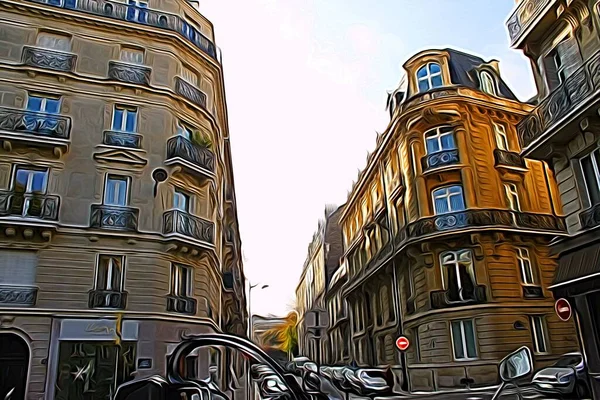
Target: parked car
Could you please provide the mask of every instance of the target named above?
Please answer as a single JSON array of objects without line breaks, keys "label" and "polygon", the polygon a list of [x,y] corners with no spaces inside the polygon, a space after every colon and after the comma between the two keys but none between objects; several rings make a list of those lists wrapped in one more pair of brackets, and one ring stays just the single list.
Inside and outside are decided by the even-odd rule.
[{"label": "parked car", "polygon": [[535,374],[532,382],[541,393],[558,394],[566,396],[573,396],[577,399],[583,399],[591,397],[587,379],[585,362],[581,353],[569,353],[562,356],[557,362],[550,366],[542,369]]}]

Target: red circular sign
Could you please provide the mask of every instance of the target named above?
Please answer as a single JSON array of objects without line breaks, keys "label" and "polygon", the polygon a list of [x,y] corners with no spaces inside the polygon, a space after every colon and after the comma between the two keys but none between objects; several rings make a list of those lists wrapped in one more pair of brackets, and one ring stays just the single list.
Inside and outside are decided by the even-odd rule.
[{"label": "red circular sign", "polygon": [[561,320],[563,321],[567,321],[571,318],[572,314],[572,309],[570,304],[566,299],[562,298],[556,301],[555,305],[555,309],[556,313]]},{"label": "red circular sign", "polygon": [[404,351],[407,350],[410,344],[409,339],[404,336],[400,336],[396,341],[396,345],[400,351]]}]

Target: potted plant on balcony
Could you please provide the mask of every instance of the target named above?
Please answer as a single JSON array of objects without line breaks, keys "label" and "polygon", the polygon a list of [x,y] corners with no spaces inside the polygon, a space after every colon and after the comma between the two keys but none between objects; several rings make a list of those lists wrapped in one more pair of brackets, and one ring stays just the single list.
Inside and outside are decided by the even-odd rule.
[{"label": "potted plant on balcony", "polygon": [[195,130],[197,131],[194,131],[190,138],[192,143],[201,148],[210,150],[212,147],[212,142],[209,136],[199,130]]}]

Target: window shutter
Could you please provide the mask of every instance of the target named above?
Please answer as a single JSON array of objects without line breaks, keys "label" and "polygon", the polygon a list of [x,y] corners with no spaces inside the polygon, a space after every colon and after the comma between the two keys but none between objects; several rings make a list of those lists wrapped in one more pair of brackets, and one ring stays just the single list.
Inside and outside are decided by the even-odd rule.
[{"label": "window shutter", "polygon": [[579,51],[579,47],[577,41],[575,37],[570,36],[562,42],[558,44],[557,49],[561,62],[565,69],[565,75],[567,78],[575,72],[582,64],[582,59]]},{"label": "window shutter", "polygon": [[3,251],[0,251],[0,284],[12,285],[33,286],[35,282],[36,270],[38,262],[38,257],[36,252],[26,251],[12,251],[7,250]]}]

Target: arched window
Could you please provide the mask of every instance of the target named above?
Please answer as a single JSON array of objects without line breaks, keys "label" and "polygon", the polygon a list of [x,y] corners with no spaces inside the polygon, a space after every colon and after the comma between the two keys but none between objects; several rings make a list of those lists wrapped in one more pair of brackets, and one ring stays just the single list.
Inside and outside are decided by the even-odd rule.
[{"label": "arched window", "polygon": [[442,277],[443,287],[446,291],[448,300],[455,302],[472,300],[475,299],[475,292],[476,282],[472,254],[470,250],[461,250],[457,251],[450,251],[442,253],[440,256],[442,271]]},{"label": "arched window", "polygon": [[440,65],[436,63],[427,63],[426,65],[420,68],[417,72],[417,76],[419,92],[424,92],[430,90],[434,88],[441,87],[443,84],[441,69]]},{"label": "arched window", "polygon": [[497,95],[496,91],[495,82],[492,76],[489,72],[484,71],[480,73],[480,79],[481,89],[487,93],[493,95]]}]

